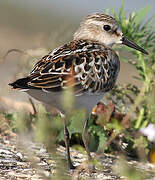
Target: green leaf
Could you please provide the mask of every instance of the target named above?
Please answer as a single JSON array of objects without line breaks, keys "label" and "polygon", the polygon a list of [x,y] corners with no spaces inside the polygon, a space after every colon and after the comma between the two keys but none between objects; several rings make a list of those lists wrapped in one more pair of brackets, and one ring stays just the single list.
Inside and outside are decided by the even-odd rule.
[{"label": "green leaf", "polygon": [[84,125],[84,124],[86,117],[86,112],[83,110],[76,110],[78,111],[74,111],[71,116],[69,122],[70,120],[70,124],[69,124],[68,128],[70,132],[70,134],[77,133],[82,133]]},{"label": "green leaf", "polygon": [[103,132],[101,135],[100,133],[99,139],[98,150],[100,150],[104,148],[104,149],[105,151],[108,147],[105,148],[104,147],[107,141],[107,138]]},{"label": "green leaf", "polygon": [[124,8],[125,0],[122,0],[121,9],[120,7],[119,16],[120,21],[121,19],[122,26],[125,26],[126,24],[125,19],[125,15]]},{"label": "green leaf", "polygon": [[14,114],[13,113],[9,113],[5,115],[5,118],[9,120],[13,120],[14,118]]},{"label": "green leaf", "polygon": [[112,14],[115,18],[118,22],[119,20],[119,19],[115,12],[113,5],[111,3],[110,7]]},{"label": "green leaf", "polygon": [[111,119],[113,120],[109,123],[108,122],[106,126],[110,129],[114,129],[120,131],[124,130],[123,126],[122,125],[118,120],[114,118],[115,119]]},{"label": "green leaf", "polygon": [[106,137],[107,132],[105,131],[103,127],[99,126],[92,125],[89,129],[89,131],[92,135],[93,133],[94,138],[93,139],[96,137],[98,137],[98,145],[97,150],[99,150],[104,147],[104,143],[105,144],[107,140],[107,135]]},{"label": "green leaf", "polygon": [[143,119],[144,113],[144,108],[142,108],[139,114],[139,116],[137,120],[135,125],[135,129],[139,129]]},{"label": "green leaf", "polygon": [[139,12],[136,13],[135,22],[138,24],[142,22],[148,13],[151,9],[152,7],[149,5],[147,6],[139,11]]}]

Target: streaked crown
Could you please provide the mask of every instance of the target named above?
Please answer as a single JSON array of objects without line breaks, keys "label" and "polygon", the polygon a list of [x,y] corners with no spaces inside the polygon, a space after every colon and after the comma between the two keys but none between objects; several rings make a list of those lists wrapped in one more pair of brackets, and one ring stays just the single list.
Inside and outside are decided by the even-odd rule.
[{"label": "streaked crown", "polygon": [[111,47],[113,44],[118,43],[123,43],[120,41],[122,37],[122,32],[120,27],[117,21],[112,17],[108,15],[100,13],[94,13],[96,14],[89,15],[84,19],[79,28],[74,35],[74,39],[78,40],[79,39],[87,40],[91,40],[99,42]]}]

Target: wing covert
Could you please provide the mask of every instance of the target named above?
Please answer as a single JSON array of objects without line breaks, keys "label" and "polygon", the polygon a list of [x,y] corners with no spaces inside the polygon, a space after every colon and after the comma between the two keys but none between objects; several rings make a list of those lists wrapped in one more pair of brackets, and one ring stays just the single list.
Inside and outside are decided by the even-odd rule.
[{"label": "wing covert", "polygon": [[[76,95],[84,93],[86,91],[92,93],[103,91],[107,91],[113,86],[115,82],[111,82],[112,79],[115,80],[116,72],[118,71],[118,67],[115,67],[114,60],[117,58],[110,58],[112,53],[114,53],[112,50],[100,44],[94,42],[81,40],[79,41],[73,41],[59,48],[58,48],[42,58],[35,66],[31,72],[29,76],[33,77],[28,83],[29,87],[32,88],[42,89],[48,91],[60,91],[64,89],[69,87],[73,87]],[[34,74],[38,74],[35,77]]]}]

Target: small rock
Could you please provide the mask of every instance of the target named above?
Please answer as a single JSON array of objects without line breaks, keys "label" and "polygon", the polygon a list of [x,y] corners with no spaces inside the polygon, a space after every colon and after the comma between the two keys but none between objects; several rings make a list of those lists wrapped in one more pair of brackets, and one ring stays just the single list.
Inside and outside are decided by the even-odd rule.
[{"label": "small rock", "polygon": [[46,149],[45,148],[41,148],[40,151],[40,153],[47,153]]},{"label": "small rock", "polygon": [[45,176],[48,177],[50,176],[50,172],[48,171],[44,171]]},{"label": "small rock", "polygon": [[23,155],[19,152],[15,155],[18,156],[19,160],[22,160],[23,159]]}]

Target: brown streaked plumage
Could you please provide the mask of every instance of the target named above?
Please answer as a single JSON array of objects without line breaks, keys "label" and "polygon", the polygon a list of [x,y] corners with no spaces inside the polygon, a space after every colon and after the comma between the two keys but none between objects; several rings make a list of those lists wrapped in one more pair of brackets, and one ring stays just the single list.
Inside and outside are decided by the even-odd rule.
[{"label": "brown streaked plumage", "polygon": [[[68,88],[68,86],[72,86],[74,90],[75,100],[75,108],[84,108],[90,113],[93,106],[103,97],[104,93],[112,89],[116,82],[120,67],[119,59],[117,55],[112,48],[112,44],[124,44],[131,47],[136,49],[146,54],[148,53],[143,49],[128,39],[124,36],[118,23],[113,17],[101,13],[97,13],[92,15],[89,15],[84,19],[79,28],[74,35],[74,40],[54,50],[45,56],[35,65],[33,69],[27,77],[18,80],[10,84],[14,89],[19,89],[24,90],[33,97],[45,103],[50,104],[54,106],[61,112],[65,113],[61,105],[61,99],[62,93],[64,89]],[[69,136],[67,128],[65,122],[64,124],[65,142],[67,151],[67,155],[69,166],[70,168],[74,168],[71,161],[70,157],[69,148]],[[87,136],[88,120],[87,118],[84,128],[83,135],[83,139],[86,150],[90,160],[91,156],[88,147]]]},{"label": "brown streaked plumage", "polygon": [[[79,95],[78,91],[80,90],[80,94],[88,91],[92,93],[103,93],[109,90],[114,86],[119,69],[119,61],[117,56],[114,51],[107,47],[95,42],[89,41],[77,40],[79,41],[73,41],[67,44],[62,48],[58,49],[52,56],[50,52],[50,54],[42,58],[35,66],[29,75],[29,81],[27,82],[29,90],[32,88],[44,90],[51,92],[54,91],[62,91],[66,87],[65,84],[67,84],[67,76],[72,75],[74,79],[74,83],[76,83],[71,86],[75,87],[75,95]],[[68,53],[68,49],[71,51]]]},{"label": "brown streaked plumage", "polygon": [[91,14],[86,17],[85,20],[85,21],[90,20],[94,20],[103,22],[104,20],[104,22],[113,23],[117,23],[118,24],[116,20],[111,16],[104,14],[98,13],[94,13],[96,14]]}]

